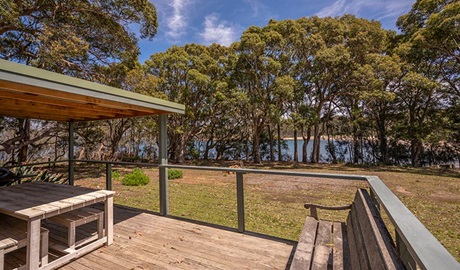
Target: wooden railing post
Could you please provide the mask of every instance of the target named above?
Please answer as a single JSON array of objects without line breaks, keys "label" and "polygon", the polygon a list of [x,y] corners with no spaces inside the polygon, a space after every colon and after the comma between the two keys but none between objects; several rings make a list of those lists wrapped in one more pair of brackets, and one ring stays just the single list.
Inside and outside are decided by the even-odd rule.
[{"label": "wooden railing post", "polygon": [[112,190],[112,168],[111,163],[106,163],[106,189],[108,190]]},{"label": "wooden railing post", "polygon": [[236,173],[236,177],[237,183],[236,182],[237,194],[237,203],[238,223],[238,232],[244,233],[245,229],[245,216],[244,199],[244,195],[243,174],[245,173],[239,172]]}]

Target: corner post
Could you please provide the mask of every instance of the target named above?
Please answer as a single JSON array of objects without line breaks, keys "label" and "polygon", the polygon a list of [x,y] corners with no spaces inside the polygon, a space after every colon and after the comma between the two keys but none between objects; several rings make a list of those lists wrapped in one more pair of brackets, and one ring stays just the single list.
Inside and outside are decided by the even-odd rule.
[{"label": "corner post", "polygon": [[75,164],[74,157],[74,127],[75,123],[71,121],[70,120],[68,128],[69,136],[68,163],[68,171],[69,185],[74,185],[74,168]]},{"label": "corner post", "polygon": [[167,115],[162,114],[159,118],[159,166],[160,164],[159,171],[159,185],[160,207],[160,215],[165,216],[169,214],[168,191],[168,169],[161,165],[168,165],[167,152]]}]

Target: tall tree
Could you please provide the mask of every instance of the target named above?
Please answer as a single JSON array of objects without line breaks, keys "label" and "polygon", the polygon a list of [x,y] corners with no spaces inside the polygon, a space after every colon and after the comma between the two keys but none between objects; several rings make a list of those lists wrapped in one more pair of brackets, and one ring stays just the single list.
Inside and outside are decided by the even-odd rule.
[{"label": "tall tree", "polygon": [[260,136],[266,127],[270,122],[270,118],[274,113],[276,100],[282,97],[277,90],[288,89],[284,88],[276,87],[277,78],[280,76],[281,64],[273,55],[276,53],[280,39],[282,38],[280,34],[268,28],[264,29],[252,26],[243,33],[237,49],[238,61],[234,75],[234,81],[241,90],[247,97],[248,103],[244,116],[251,130],[252,140],[252,156],[255,163],[260,163],[261,159],[260,152]]},{"label": "tall tree", "polygon": [[[61,1],[41,0],[19,1],[0,0],[0,58],[23,63],[56,72],[68,75],[116,85],[117,78],[123,77],[131,69],[136,65],[139,52],[136,34],[131,30],[134,23],[139,25],[140,38],[153,38],[157,31],[157,16],[155,8],[149,0],[119,0],[85,1],[71,0]],[[27,160],[27,141],[36,141],[30,135],[20,132],[23,139],[20,160]],[[31,129],[30,120],[19,120],[17,130],[27,131]],[[115,72],[104,72],[107,66],[118,70]],[[117,72],[117,77],[111,77]]]}]

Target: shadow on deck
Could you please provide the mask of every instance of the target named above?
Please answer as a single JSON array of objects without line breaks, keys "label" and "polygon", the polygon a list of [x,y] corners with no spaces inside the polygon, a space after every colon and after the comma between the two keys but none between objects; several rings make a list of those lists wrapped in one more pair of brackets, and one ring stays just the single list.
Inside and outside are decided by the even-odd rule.
[{"label": "shadow on deck", "polygon": [[231,228],[174,217],[164,217],[153,212],[116,205],[114,209],[114,242],[112,246],[100,248],[60,268],[64,270],[97,269],[211,269],[289,269],[296,242],[260,234],[249,232],[242,234]]}]

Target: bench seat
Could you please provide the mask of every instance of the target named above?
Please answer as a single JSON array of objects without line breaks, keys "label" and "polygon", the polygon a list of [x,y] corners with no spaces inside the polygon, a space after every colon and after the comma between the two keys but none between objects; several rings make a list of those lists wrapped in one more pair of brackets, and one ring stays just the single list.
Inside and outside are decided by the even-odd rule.
[{"label": "bench seat", "polygon": [[[52,237],[57,240],[61,242],[65,242],[67,246],[66,248],[75,249],[96,240],[103,238],[103,216],[104,212],[100,210],[89,207],[85,207],[64,213],[47,219],[47,223],[48,222],[67,228],[67,239],[63,239],[58,236],[53,234]],[[79,241],[76,241],[76,231],[77,227],[96,221],[96,232],[90,236],[83,239]],[[53,245],[54,248],[57,245]]]},{"label": "bench seat", "polygon": [[[379,211],[372,201],[366,189],[359,189],[356,194],[353,202],[350,206],[328,207],[311,204],[305,204],[305,206],[311,208],[311,212],[314,217],[308,216],[304,224],[299,241],[294,254],[290,269],[296,270],[307,269],[405,269],[397,254],[394,244],[388,231],[380,216]],[[317,219],[317,213],[316,208],[335,209],[350,209],[346,222],[334,222]]]},{"label": "bench seat", "polygon": [[[4,260],[5,254],[9,253],[16,250],[27,246],[27,233],[28,229],[27,222],[8,215],[0,214],[0,270],[3,270],[5,262]],[[40,239],[40,257],[42,266],[48,263],[48,240],[49,232],[46,228],[41,228]]]}]

